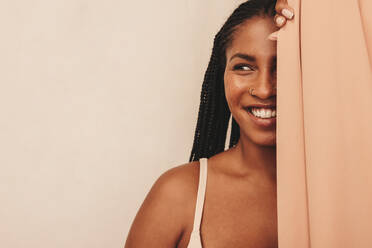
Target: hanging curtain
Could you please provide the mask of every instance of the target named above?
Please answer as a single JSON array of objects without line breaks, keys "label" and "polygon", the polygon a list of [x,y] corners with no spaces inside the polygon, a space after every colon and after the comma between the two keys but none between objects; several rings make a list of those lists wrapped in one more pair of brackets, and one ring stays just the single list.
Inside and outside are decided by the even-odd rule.
[{"label": "hanging curtain", "polygon": [[288,0],[288,4],[295,9],[295,18],[287,23],[278,33],[278,55],[277,136],[277,154],[278,222],[279,248],[372,248],[372,242],[372,67],[372,0]]}]

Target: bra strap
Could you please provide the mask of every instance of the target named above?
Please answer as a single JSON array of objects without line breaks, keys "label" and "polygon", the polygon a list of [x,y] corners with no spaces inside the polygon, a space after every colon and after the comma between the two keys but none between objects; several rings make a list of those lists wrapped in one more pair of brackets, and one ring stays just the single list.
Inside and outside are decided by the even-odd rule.
[{"label": "bra strap", "polygon": [[200,231],[200,227],[202,216],[203,209],[205,196],[206,187],[207,175],[207,158],[202,158],[198,161],[200,162],[199,179],[198,190],[197,197],[195,214],[194,221],[193,231]]}]

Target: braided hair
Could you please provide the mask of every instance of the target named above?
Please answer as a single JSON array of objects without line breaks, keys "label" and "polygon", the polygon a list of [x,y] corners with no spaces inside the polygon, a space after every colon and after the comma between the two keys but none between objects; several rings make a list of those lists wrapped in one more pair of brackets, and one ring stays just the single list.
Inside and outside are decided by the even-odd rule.
[{"label": "braided hair", "polygon": [[[199,112],[192,149],[189,162],[195,161],[203,157],[208,158],[223,151],[226,139],[228,124],[231,114],[226,99],[224,89],[224,74],[226,63],[226,49],[231,45],[234,32],[244,21],[255,16],[263,16],[274,17],[276,0],[248,0],[237,7],[229,17],[214,38],[214,42],[210,59],[207,69],[205,73],[201,91]],[[232,117],[231,135],[229,143],[229,148],[235,146],[239,139],[240,135],[240,129],[235,119]]]}]

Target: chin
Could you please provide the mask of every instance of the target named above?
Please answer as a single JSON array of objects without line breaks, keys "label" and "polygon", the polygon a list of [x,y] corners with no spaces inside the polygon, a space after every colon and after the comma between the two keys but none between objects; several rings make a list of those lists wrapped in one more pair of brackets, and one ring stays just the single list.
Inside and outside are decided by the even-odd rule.
[{"label": "chin", "polygon": [[271,140],[269,141],[267,141],[260,144],[263,146],[269,146],[276,147],[276,140]]},{"label": "chin", "polygon": [[269,133],[256,134],[252,134],[251,138],[252,142],[256,143],[257,145],[264,146],[276,146],[276,131]]}]

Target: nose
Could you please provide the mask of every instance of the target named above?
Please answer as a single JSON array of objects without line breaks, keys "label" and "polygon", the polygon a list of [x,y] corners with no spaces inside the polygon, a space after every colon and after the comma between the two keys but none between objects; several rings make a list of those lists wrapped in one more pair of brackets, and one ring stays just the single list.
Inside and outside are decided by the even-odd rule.
[{"label": "nose", "polygon": [[275,73],[277,73],[268,68],[267,69],[261,70],[258,74],[257,80],[253,88],[254,88],[253,95],[254,95],[262,99],[266,99],[271,97],[276,94],[276,77]]}]

